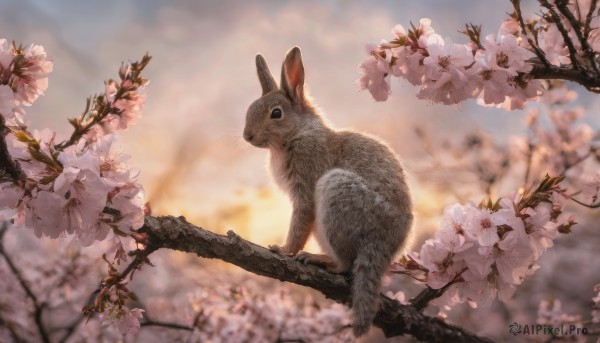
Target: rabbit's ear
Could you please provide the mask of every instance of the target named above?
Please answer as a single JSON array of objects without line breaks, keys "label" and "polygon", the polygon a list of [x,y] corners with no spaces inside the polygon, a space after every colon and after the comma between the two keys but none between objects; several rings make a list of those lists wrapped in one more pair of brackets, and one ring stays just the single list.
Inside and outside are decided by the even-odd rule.
[{"label": "rabbit's ear", "polygon": [[294,46],[287,54],[282,67],[281,86],[282,89],[292,101],[301,104],[304,102],[304,70],[300,48]]},{"label": "rabbit's ear", "polygon": [[256,64],[258,77],[262,88],[263,95],[273,91],[277,90],[277,85],[275,80],[270,71],[264,58],[261,54],[257,54],[256,59]]}]

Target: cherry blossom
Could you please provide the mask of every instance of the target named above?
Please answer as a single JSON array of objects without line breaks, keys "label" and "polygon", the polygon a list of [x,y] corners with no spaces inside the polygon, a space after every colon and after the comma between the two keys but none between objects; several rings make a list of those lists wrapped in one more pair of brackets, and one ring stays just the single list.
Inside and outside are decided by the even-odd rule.
[{"label": "cherry blossom", "polygon": [[19,107],[18,107],[14,92],[12,90],[8,85],[0,85],[0,115],[2,115],[9,126],[17,126],[23,123],[23,119],[24,111]]},{"label": "cherry blossom", "polygon": [[480,83],[478,87],[481,92],[480,97],[485,105],[494,104],[503,104],[507,96],[511,97],[515,91],[519,89],[516,81],[519,73],[528,73],[533,67],[526,61],[534,56],[532,52],[520,46],[516,37],[510,34],[502,34],[500,33],[496,36],[492,34],[488,35],[482,43],[483,49],[477,50],[475,57],[476,64],[473,67],[473,72],[478,73],[481,78]]},{"label": "cherry blossom", "polygon": [[389,292],[386,292],[386,296],[391,299],[393,299],[397,301],[402,304],[408,304],[405,293],[401,291],[399,291],[395,293],[391,291],[387,291]]},{"label": "cherry blossom", "polygon": [[471,96],[474,86],[473,78],[469,74],[473,72],[464,68],[473,64],[473,56],[471,51],[467,46],[453,43],[450,38],[442,39],[442,37],[436,34],[432,34],[427,39],[427,46],[428,56],[423,59],[424,74],[425,78],[420,91],[417,95],[419,98],[426,99],[445,104],[455,104],[460,102]]},{"label": "cherry blossom", "polygon": [[550,26],[547,30],[540,30],[538,40],[540,48],[545,52],[546,57],[549,62],[555,65],[559,66],[569,64],[570,60],[568,56],[569,52],[567,47],[564,43],[564,39],[558,29],[554,26]]},{"label": "cherry blossom", "polygon": [[12,87],[16,89],[16,99],[25,105],[29,106],[36,100],[38,96],[43,94],[48,86],[48,74],[53,70],[53,63],[48,57],[43,47],[39,45],[32,45],[25,49],[24,54],[13,61],[13,77],[10,82]]},{"label": "cherry blossom", "polygon": [[127,80],[120,86],[125,89],[133,89],[132,91],[128,91],[126,96],[115,101],[115,94],[117,91],[117,84],[113,81],[109,81],[106,86],[106,95],[108,104],[114,108],[115,112],[108,116],[101,124],[104,130],[109,133],[120,130],[125,130],[132,124],[134,124],[141,115],[146,96],[145,93],[145,87],[141,86],[133,87],[131,81]]},{"label": "cherry blossom", "polygon": [[496,297],[502,301],[508,301],[512,296],[516,290],[515,286],[503,280],[495,270],[490,271],[489,273],[482,278],[479,274],[474,272],[471,270],[466,270],[462,276],[465,281],[458,289],[458,293],[462,295],[458,298],[461,302],[467,299],[471,301],[471,306],[476,307],[489,307],[496,298]]},{"label": "cherry blossom", "polygon": [[0,222],[5,221],[11,220],[16,214],[18,210],[18,206],[19,200],[23,197],[24,193],[22,189],[15,185],[10,183],[0,183]]},{"label": "cherry blossom", "polygon": [[[11,202],[5,201],[0,204],[1,215],[7,219],[11,216],[16,222],[34,230],[35,235],[56,238],[73,233],[85,247],[96,241],[105,239],[111,231],[116,230],[125,233],[130,233],[143,225],[144,194],[142,186],[135,182],[138,173],[130,170],[126,163],[129,157],[116,153],[111,147],[115,137],[107,136],[94,144],[86,146],[84,142],[71,146],[60,152],[55,150],[55,133],[49,130],[36,131],[30,136],[20,132],[20,140],[14,135],[9,135],[10,149],[12,156],[17,159],[28,180],[25,184],[27,188],[27,192],[14,185],[5,184],[1,186],[7,198],[11,194]],[[14,199],[16,193],[20,198]],[[18,204],[18,208],[10,208]]]},{"label": "cherry blossom", "polygon": [[495,202],[489,200],[477,206],[471,203],[465,205],[454,204],[445,208],[439,231],[422,245],[419,252],[409,252],[391,271],[410,275],[434,289],[444,289],[451,293],[436,302],[445,308],[451,305],[469,300],[473,306],[488,307],[496,297],[506,302],[525,278],[533,274],[539,267],[536,262],[546,249],[553,246],[553,242],[559,232],[568,233],[571,226],[575,224],[575,217],[571,214],[564,212],[566,190],[560,187],[561,177],[552,178],[547,176],[538,187],[523,193],[516,193]]},{"label": "cherry blossom", "polygon": [[8,80],[12,71],[11,70],[11,64],[14,57],[14,52],[12,48],[6,39],[2,38],[0,41],[0,79],[4,82]]},{"label": "cherry blossom", "polygon": [[431,25],[431,20],[427,18],[422,18],[419,22],[419,26],[407,32],[402,25],[397,25],[393,28],[392,33],[396,38],[389,43],[387,43],[391,48],[392,57],[396,59],[394,63],[390,63],[392,75],[406,78],[412,85],[421,85],[424,77],[423,59],[427,56],[427,41],[429,36],[435,33]]},{"label": "cherry blossom", "polygon": [[434,289],[438,289],[444,286],[453,280],[463,271],[464,263],[454,258],[455,251],[449,251],[445,245],[438,241],[434,240],[428,240],[421,248],[417,261],[421,265],[429,271],[428,275],[427,284]]},{"label": "cherry blossom", "polygon": [[130,309],[125,306],[120,306],[110,303],[109,304],[106,310],[100,314],[100,319],[104,325],[112,325],[123,335],[133,336],[140,330],[140,324],[139,319],[143,317],[143,309],[136,308]]},{"label": "cherry blossom", "polygon": [[558,233],[555,228],[548,224],[550,221],[550,210],[545,206],[540,205],[535,209],[527,208],[522,211],[522,217],[525,224],[525,228],[532,250],[534,259],[538,259],[547,249],[553,246],[553,240],[557,237]]},{"label": "cherry blossom", "polygon": [[366,48],[371,57],[358,66],[361,70],[362,76],[356,83],[361,90],[368,89],[376,101],[385,101],[389,95],[390,83],[389,73],[390,73],[389,65],[386,61],[380,54],[376,47],[372,45],[367,45]]},{"label": "cherry blossom", "polygon": [[[446,246],[448,251],[459,252],[463,251],[470,247],[472,243],[467,243],[467,239],[465,237],[465,228],[467,224],[467,218],[466,210],[459,204],[449,205],[444,211],[444,214],[442,218],[440,230],[435,233],[434,238]],[[466,208],[470,208],[469,204]]]},{"label": "cherry blossom", "polygon": [[595,204],[599,202],[600,196],[600,173],[598,173],[592,177],[590,177],[588,181],[583,185],[583,190],[582,192],[583,200],[591,204]]}]

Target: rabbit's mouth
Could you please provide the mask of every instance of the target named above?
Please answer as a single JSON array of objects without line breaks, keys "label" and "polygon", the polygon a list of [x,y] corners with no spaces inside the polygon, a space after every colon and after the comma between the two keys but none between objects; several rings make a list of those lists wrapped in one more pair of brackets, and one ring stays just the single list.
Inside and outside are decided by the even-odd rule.
[{"label": "rabbit's mouth", "polygon": [[268,140],[264,140],[260,141],[250,140],[249,143],[256,147],[263,148],[267,148],[269,145]]},{"label": "rabbit's mouth", "polygon": [[268,146],[269,142],[268,143],[268,139],[259,137],[250,133],[245,132],[243,136],[245,140],[254,146],[263,148]]}]

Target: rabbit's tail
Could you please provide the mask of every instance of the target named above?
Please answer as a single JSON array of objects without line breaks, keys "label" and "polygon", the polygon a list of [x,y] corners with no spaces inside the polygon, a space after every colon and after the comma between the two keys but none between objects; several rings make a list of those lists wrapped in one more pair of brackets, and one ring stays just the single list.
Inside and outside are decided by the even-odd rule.
[{"label": "rabbit's tail", "polygon": [[365,244],[358,252],[357,257],[353,265],[352,300],[353,328],[354,335],[358,337],[363,335],[369,330],[379,306],[379,300],[382,278],[389,263],[388,259],[371,244]]}]

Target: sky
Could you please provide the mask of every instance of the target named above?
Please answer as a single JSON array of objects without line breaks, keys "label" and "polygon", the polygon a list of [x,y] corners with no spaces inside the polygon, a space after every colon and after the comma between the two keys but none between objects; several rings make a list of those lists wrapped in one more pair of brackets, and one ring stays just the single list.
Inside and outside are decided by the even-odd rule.
[{"label": "sky", "polygon": [[[190,221],[209,229],[232,229],[253,240],[264,243],[282,239],[286,232],[291,209],[288,199],[270,182],[265,166],[267,151],[250,146],[241,138],[247,106],[261,95],[253,58],[258,52],[264,55],[274,75],[280,75],[280,66],[287,50],[294,46],[301,47],[310,92],[329,120],[338,128],[353,127],[382,137],[403,157],[408,174],[422,152],[413,131],[414,125],[425,125],[436,137],[452,139],[478,128],[491,131],[499,140],[523,131],[523,111],[509,113],[493,108],[484,108],[471,101],[459,106],[434,105],[415,97],[416,90],[406,82],[393,80],[391,100],[377,104],[367,92],[359,92],[354,82],[359,77],[358,65],[365,57],[364,43],[376,43],[391,36],[391,29],[396,24],[407,26],[423,17],[430,17],[436,31],[460,43],[467,39],[458,32],[467,23],[482,24],[484,33],[495,33],[511,7],[509,1],[486,0],[482,1],[390,0],[368,1],[192,1],[140,0],[136,1],[24,0],[0,0],[0,37],[25,44],[42,44],[55,63],[46,94],[27,110],[31,129],[49,127],[64,135],[70,133],[66,118],[79,115],[88,96],[102,91],[104,79],[117,77],[116,72],[122,61],[135,61],[147,52],[154,57],[145,74],[151,81],[143,118],[120,138],[121,152],[132,156],[131,165],[140,169],[140,179],[157,214],[186,215]],[[418,201],[426,196],[413,181],[413,191]],[[593,108],[598,108],[598,103],[584,96],[583,103]],[[533,1],[524,1],[525,11],[533,12]]]}]

